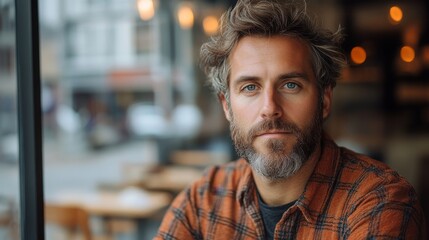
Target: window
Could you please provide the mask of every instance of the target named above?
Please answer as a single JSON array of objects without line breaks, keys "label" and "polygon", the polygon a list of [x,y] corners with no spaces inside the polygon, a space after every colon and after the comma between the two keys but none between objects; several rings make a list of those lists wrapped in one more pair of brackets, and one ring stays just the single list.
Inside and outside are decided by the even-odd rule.
[{"label": "window", "polygon": [[19,239],[19,174],[18,151],[17,107],[16,70],[14,62],[15,46],[14,37],[15,33],[14,20],[14,6],[13,1],[2,1],[0,4],[0,239]]}]

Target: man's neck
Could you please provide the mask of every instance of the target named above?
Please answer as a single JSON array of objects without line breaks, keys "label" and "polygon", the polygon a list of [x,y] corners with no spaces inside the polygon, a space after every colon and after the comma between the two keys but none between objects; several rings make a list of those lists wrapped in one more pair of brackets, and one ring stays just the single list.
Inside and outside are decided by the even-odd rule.
[{"label": "man's neck", "polygon": [[296,200],[303,192],[307,182],[311,175],[319,159],[321,154],[321,150],[319,145],[313,153],[301,168],[300,170],[293,175],[285,179],[277,180],[270,180],[265,177],[260,175],[252,170],[256,186],[262,199],[267,205],[272,206],[278,206],[286,204]]}]

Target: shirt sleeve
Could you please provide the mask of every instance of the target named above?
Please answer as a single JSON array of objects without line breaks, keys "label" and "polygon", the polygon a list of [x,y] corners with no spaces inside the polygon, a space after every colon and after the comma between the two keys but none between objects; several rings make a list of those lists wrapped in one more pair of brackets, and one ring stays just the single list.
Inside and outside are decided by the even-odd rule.
[{"label": "shirt sleeve", "polygon": [[157,234],[154,238],[156,240],[166,239],[170,240],[177,239],[201,239],[199,232],[199,225],[197,216],[197,209],[193,200],[192,196],[192,187],[186,190],[182,191],[175,199],[167,211],[163,219]]},{"label": "shirt sleeve", "polygon": [[373,191],[365,195],[359,200],[357,204],[351,207],[351,213],[348,218],[348,228],[346,231],[345,239],[420,239],[425,239],[426,235],[425,227],[425,222],[422,210],[418,202],[416,194],[413,189],[408,183],[404,184],[393,183],[380,186]]}]

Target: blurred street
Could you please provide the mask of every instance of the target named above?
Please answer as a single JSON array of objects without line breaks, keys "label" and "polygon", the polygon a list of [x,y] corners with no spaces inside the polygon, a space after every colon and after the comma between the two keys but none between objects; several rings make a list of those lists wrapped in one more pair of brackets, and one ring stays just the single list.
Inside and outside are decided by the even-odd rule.
[{"label": "blurred street", "polygon": [[[64,146],[62,142],[57,141],[47,140],[44,144],[44,192],[45,200],[50,198],[61,192],[67,191],[88,192],[102,188],[104,186],[119,184],[124,177],[122,171],[124,163],[129,163],[150,164],[154,152],[152,147],[154,146],[151,142],[137,141],[95,151],[77,147],[79,142],[74,142],[74,145]],[[2,179],[0,183],[0,196],[6,196],[15,200],[19,194],[18,164],[14,162],[8,162],[0,161],[0,175]],[[148,238],[156,232],[159,222],[149,221],[145,230],[148,234]],[[135,239],[134,233],[122,235],[116,239]],[[0,228],[0,240],[8,240],[7,235],[3,235]],[[96,218],[92,224],[99,224]],[[97,231],[97,227],[93,228]]]},{"label": "blurred street", "polygon": [[[48,197],[62,189],[68,189],[91,190],[96,188],[99,183],[118,183],[121,179],[121,167],[125,162],[136,163],[151,163],[150,156],[154,153],[151,153],[147,143],[143,142],[133,142],[95,151],[91,151],[80,149],[81,152],[66,152],[71,150],[66,147],[55,141],[49,142],[44,142],[44,183],[45,197]],[[0,162],[0,175],[3,176],[0,185],[0,194],[9,196],[13,196],[17,193],[18,179],[18,164],[10,162]]]}]

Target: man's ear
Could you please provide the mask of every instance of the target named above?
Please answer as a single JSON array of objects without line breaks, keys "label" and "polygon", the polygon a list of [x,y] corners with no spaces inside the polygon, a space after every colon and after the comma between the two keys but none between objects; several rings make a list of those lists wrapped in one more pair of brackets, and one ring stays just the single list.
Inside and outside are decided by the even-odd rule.
[{"label": "man's ear", "polygon": [[228,104],[224,94],[222,93],[221,92],[218,96],[220,102],[221,102],[225,116],[228,121],[231,121],[231,118]]},{"label": "man's ear", "polygon": [[332,100],[333,94],[333,87],[331,86],[329,86],[325,88],[323,92],[323,119],[326,119],[329,115],[331,111]]}]

